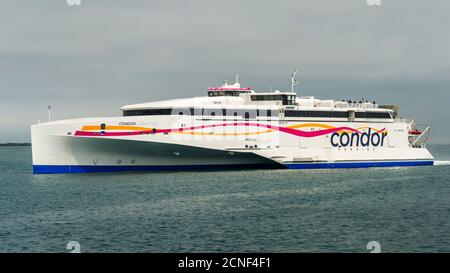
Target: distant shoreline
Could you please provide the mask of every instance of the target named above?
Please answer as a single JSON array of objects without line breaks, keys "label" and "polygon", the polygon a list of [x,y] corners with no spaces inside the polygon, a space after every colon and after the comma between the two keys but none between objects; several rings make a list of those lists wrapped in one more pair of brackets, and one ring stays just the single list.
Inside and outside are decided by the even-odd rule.
[{"label": "distant shoreline", "polygon": [[0,146],[31,146],[31,143],[0,143]]}]

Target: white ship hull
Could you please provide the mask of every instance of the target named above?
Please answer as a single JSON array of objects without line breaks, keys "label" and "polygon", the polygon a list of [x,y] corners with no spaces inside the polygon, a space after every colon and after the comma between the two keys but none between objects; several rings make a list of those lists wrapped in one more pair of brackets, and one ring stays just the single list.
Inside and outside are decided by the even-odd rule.
[{"label": "white ship hull", "polygon": [[[317,121],[303,120],[289,120],[281,118],[254,120],[216,118],[200,119],[189,116],[170,116],[144,116],[66,120],[32,125],[33,173],[61,173],[166,170],[191,170],[241,168],[292,168],[296,169],[317,168],[347,168],[433,165],[433,157],[425,147],[413,147],[408,140],[409,122],[353,122],[322,120]],[[106,124],[103,129],[100,124]]]}]

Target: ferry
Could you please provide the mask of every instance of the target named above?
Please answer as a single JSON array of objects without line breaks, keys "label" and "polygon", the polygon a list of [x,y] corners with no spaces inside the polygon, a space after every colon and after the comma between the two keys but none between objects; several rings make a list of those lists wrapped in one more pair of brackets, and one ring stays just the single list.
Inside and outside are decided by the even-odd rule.
[{"label": "ferry", "polygon": [[234,84],[225,83],[218,87],[208,87],[206,96],[158,101],[122,106],[122,116],[112,117],[72,119],[39,123],[31,126],[33,167],[34,174],[134,171],[177,170],[271,169],[305,169],[393,167],[433,165],[434,159],[426,147],[431,127],[418,128],[414,120],[399,116],[399,105],[380,105],[376,102],[365,100],[323,100],[308,96],[298,96],[295,87],[298,83],[295,71],[291,78],[291,89],[287,91],[256,92],[250,88],[241,87],[237,76]]}]

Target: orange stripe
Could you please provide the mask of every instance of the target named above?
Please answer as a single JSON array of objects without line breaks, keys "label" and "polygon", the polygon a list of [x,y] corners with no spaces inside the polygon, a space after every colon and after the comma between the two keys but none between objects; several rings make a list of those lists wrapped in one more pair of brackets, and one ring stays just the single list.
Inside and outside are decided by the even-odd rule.
[{"label": "orange stripe", "polygon": [[[232,133],[224,133],[202,132],[190,132],[186,131],[172,132],[173,133],[183,134],[198,135],[208,135],[227,136],[250,135],[256,135],[265,133],[269,133],[274,130],[266,130],[254,132]],[[152,130],[153,128],[133,126],[122,126],[110,125],[105,127],[105,130],[114,130],[137,131],[141,131]],[[331,129],[336,127],[324,124],[316,123],[304,123],[302,124],[298,124],[287,126],[285,128],[303,128],[307,127],[312,128],[318,128]],[[82,127],[82,131],[97,131],[101,130],[101,127],[96,125],[87,125]],[[355,130],[370,128],[376,131],[380,130],[366,126],[364,127],[360,127]],[[343,133],[348,131],[343,130],[338,133]]]},{"label": "orange stripe", "polygon": [[[152,128],[143,127],[131,126],[117,126],[111,125],[105,127],[105,130],[140,130],[144,131],[147,130],[152,130]],[[90,131],[101,130],[101,127],[99,126],[87,125],[89,126],[83,126],[82,129],[84,131]]]}]

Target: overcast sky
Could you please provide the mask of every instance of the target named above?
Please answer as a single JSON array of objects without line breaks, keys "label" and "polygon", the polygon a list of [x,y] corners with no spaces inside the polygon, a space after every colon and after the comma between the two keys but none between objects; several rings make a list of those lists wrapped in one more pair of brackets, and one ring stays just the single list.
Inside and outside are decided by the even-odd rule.
[{"label": "overcast sky", "polygon": [[432,142],[437,143],[450,143],[450,0],[382,0],[382,6],[369,6],[365,0],[292,0],[286,1],[212,0],[198,1],[194,0],[166,1],[81,0],[81,6],[68,6],[65,0],[0,0],[0,142],[17,141],[30,141],[29,126],[39,120],[47,121],[47,105],[52,104],[54,119],[97,116],[117,116],[121,105],[164,99],[205,95],[207,86],[218,85],[227,78],[231,83],[238,72],[242,86],[261,91],[271,88],[285,90],[289,88],[290,76],[294,68],[299,67],[301,84],[297,93],[325,99],[359,99],[364,98],[386,104],[400,103],[402,115],[414,118],[419,122],[432,125]]}]

